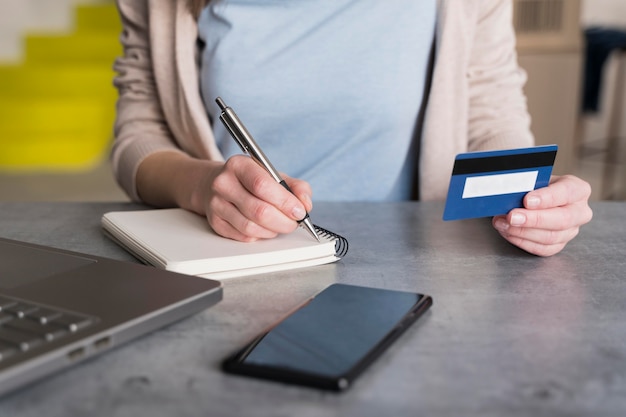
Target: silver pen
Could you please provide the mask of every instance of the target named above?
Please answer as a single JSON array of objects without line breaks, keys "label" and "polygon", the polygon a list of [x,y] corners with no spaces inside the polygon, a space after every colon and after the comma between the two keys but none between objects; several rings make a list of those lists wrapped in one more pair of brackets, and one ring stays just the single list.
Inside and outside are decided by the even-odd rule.
[{"label": "silver pen", "polygon": [[[243,152],[247,154],[270,174],[274,179],[277,182],[290,192],[292,191],[265,155],[236,114],[233,109],[226,105],[220,97],[216,97],[216,101],[221,110],[220,119],[230,134],[241,148]],[[321,242],[311,221],[308,212],[305,217],[297,222],[302,226],[319,242]]]}]

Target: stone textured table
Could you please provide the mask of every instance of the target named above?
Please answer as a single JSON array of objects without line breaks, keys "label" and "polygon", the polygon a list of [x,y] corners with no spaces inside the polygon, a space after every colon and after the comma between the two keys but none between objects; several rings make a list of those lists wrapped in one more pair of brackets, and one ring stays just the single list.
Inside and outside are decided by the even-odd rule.
[{"label": "stone textured table", "polygon": [[[549,258],[533,257],[506,243],[491,227],[488,219],[442,222],[443,205],[436,203],[359,204],[351,203],[318,203],[311,214],[314,221],[349,238],[351,251],[337,264],[224,281],[224,300],[215,307],[0,399],[0,416],[277,416],[585,416],[626,415],[626,203],[598,202],[593,204],[594,219],[562,253]],[[308,298],[334,282],[338,282],[428,293],[434,298],[433,308],[377,361],[347,393],[337,394],[224,374],[219,368],[220,360]],[[0,203],[0,236],[134,262],[134,258],[103,236],[98,222],[105,211],[143,208],[129,203]]]}]

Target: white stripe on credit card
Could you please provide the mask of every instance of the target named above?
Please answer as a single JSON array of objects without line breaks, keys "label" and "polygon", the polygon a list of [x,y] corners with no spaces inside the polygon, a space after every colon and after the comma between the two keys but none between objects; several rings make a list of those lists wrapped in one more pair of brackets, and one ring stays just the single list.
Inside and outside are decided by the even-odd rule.
[{"label": "white stripe on credit card", "polygon": [[467,177],[465,183],[462,198],[472,198],[515,193],[532,191],[535,187],[538,171],[526,171],[524,172],[476,176],[472,177]]}]

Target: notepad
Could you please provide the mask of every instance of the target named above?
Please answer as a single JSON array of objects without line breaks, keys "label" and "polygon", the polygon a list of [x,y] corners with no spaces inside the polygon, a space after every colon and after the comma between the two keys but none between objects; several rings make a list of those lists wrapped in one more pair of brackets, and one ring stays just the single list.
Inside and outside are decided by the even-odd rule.
[{"label": "notepad", "polygon": [[322,242],[317,242],[302,227],[289,234],[280,235],[276,238],[245,243],[218,236],[211,228],[205,218],[184,209],[177,208],[147,210],[110,212],[103,215],[101,224],[107,235],[143,262],[165,270],[215,279],[223,279],[325,264],[337,261],[347,253],[348,243],[345,238],[315,225]]}]

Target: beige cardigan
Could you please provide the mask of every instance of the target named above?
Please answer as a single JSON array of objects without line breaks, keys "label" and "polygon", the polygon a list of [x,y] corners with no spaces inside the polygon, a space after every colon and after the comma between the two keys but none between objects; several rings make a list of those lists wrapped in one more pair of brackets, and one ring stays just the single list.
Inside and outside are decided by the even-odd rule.
[{"label": "beige cardigan", "polygon": [[[455,155],[459,152],[530,146],[534,143],[530,128],[530,122],[522,89],[526,74],[518,68],[515,50],[515,39],[511,23],[511,0],[438,0],[438,17],[435,61],[430,94],[424,120],[419,166],[420,198],[425,201],[445,198]],[[163,150],[180,150],[198,158],[222,160],[222,156],[215,143],[210,124],[200,94],[198,75],[197,26],[195,18],[189,13],[184,0],[117,0],[124,29],[121,38],[125,55],[116,60],[114,67],[118,74],[114,82],[119,90],[115,128],[115,140],[111,155],[113,169],[120,185],[134,200],[139,200],[135,184],[136,169],[145,156]]]}]

